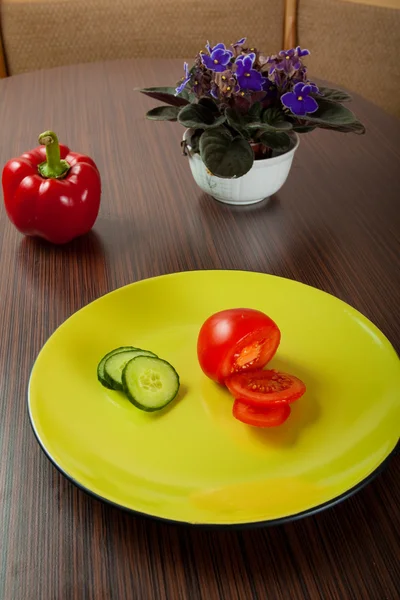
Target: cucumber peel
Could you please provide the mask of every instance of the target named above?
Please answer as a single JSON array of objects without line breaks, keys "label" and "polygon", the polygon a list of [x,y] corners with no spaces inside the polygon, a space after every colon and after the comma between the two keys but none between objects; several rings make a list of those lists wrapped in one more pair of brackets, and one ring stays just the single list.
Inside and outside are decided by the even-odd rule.
[{"label": "cucumber peel", "polygon": [[110,389],[122,391],[123,390],[122,381],[122,373],[126,365],[132,358],[143,355],[154,357],[157,355],[149,351],[136,348],[130,349],[115,353],[106,359],[104,366],[104,377]]},{"label": "cucumber peel", "polygon": [[99,363],[97,369],[97,377],[100,383],[105,387],[109,389],[114,389],[109,383],[106,377],[104,366],[105,367],[106,360],[115,354],[122,352],[134,350],[139,350],[132,346],[121,346],[111,351],[104,356]]}]

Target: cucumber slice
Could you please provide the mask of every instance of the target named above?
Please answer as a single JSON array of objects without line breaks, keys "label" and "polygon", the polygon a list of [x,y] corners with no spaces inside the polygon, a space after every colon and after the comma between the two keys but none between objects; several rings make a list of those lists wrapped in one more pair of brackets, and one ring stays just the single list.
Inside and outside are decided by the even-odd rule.
[{"label": "cucumber slice", "polygon": [[171,364],[164,360],[155,357],[143,356],[139,356],[129,361],[124,368],[122,375],[122,382],[124,391],[130,401],[139,408],[145,411],[152,412],[162,409],[176,397],[180,387],[179,376]]},{"label": "cucumber slice", "polygon": [[156,355],[149,351],[135,348],[130,350],[126,350],[121,352],[115,353],[106,360],[104,366],[104,376],[111,389],[123,391],[122,380],[122,373],[127,363],[132,359],[139,356],[143,356],[156,357]]},{"label": "cucumber slice", "polygon": [[99,363],[97,369],[97,375],[98,379],[103,386],[109,389],[113,389],[107,380],[104,368],[106,362],[108,358],[109,358],[115,354],[122,352],[136,350],[140,350],[132,346],[122,346],[124,347],[119,347],[111,351],[104,356]]}]

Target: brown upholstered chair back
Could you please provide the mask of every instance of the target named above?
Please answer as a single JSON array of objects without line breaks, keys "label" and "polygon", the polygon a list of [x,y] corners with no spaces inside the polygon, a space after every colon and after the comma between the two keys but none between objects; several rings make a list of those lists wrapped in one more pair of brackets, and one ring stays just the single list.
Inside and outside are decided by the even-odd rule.
[{"label": "brown upholstered chair back", "polygon": [[123,58],[148,57],[193,57],[204,45],[208,38],[211,44],[222,41],[229,43],[247,35],[250,43],[261,47],[267,52],[275,52],[282,47],[284,0],[165,0],[2,0],[0,4],[2,35],[8,73],[12,74],[69,64]]},{"label": "brown upholstered chair back", "polygon": [[299,0],[297,12],[297,31],[299,44],[311,51],[311,56],[306,58],[310,73],[357,92],[389,112],[400,117],[400,0]]}]

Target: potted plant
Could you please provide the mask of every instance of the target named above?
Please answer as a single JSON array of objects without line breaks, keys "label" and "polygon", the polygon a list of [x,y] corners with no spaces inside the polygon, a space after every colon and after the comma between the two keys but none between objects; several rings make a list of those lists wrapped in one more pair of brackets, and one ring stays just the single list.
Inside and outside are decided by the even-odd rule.
[{"label": "potted plant", "polygon": [[260,201],[276,192],[286,180],[299,140],[299,134],[311,132],[316,127],[343,132],[364,133],[365,127],[343,103],[352,99],[348,94],[339,90],[318,86],[309,80],[303,60],[310,51],[297,47],[269,56],[254,48],[248,48],[244,38],[228,47],[221,42],[212,47],[209,43],[196,57],[192,68],[184,62],[184,76],[175,88],[159,87],[140,89],[142,93],[164,102],[168,106],[158,106],[147,113],[147,119],[177,121],[186,128],[182,144],[184,153],[188,156],[194,179],[205,192],[224,202],[234,204],[248,204]]}]

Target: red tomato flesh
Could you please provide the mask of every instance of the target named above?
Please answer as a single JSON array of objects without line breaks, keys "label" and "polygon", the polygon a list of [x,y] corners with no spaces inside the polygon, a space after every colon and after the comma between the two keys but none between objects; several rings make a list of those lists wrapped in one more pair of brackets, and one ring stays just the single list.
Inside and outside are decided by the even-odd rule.
[{"label": "red tomato flesh", "polygon": [[291,410],[290,406],[286,403],[282,403],[272,408],[256,408],[245,403],[240,400],[235,400],[233,407],[233,416],[238,420],[248,425],[262,428],[279,426],[287,420],[290,414]]},{"label": "red tomato flesh", "polygon": [[278,405],[284,403],[290,403],[300,398],[306,392],[306,386],[301,380],[291,375],[278,372],[274,370],[263,370],[259,369],[245,373],[238,373],[227,378],[225,382],[227,387],[233,396],[253,407],[259,408]]},{"label": "red tomato flesh", "polygon": [[281,335],[278,326],[266,314],[254,309],[239,308],[221,311],[208,318],[200,329],[197,346],[199,364],[206,375],[215,381],[223,384],[227,377],[235,373],[264,367],[274,356],[279,345]]}]

